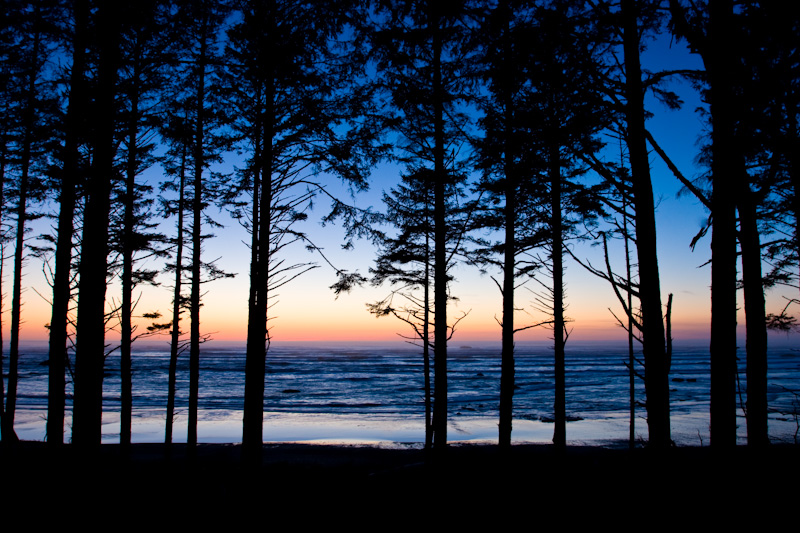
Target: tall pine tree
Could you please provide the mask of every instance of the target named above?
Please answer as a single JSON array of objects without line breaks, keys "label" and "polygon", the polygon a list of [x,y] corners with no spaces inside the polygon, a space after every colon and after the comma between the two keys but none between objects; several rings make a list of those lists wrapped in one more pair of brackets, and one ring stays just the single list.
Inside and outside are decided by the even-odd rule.
[{"label": "tall pine tree", "polygon": [[[282,251],[294,243],[302,243],[315,250],[320,250],[296,225],[307,218],[312,199],[320,195],[328,196],[324,175],[337,176],[356,188],[365,187],[367,170],[374,160],[371,149],[376,127],[362,117],[367,100],[358,84],[366,74],[346,54],[351,51],[342,32],[354,5],[348,1],[300,2],[276,0],[254,0],[240,4],[240,22],[229,30],[227,48],[226,93],[235,117],[233,125],[248,156],[245,167],[240,170],[240,189],[250,201],[238,204],[236,210],[251,234],[251,258],[243,430],[243,444],[249,457],[258,457],[262,445],[265,366],[271,339],[271,308],[277,290],[315,266],[311,262],[286,263]],[[348,209],[334,197],[332,218]]]},{"label": "tall pine tree", "polygon": [[447,358],[449,280],[448,236],[447,185],[463,174],[458,167],[463,163],[462,150],[469,121],[462,109],[469,95],[464,74],[468,66],[467,56],[471,50],[467,43],[471,27],[467,20],[470,3],[461,1],[444,3],[424,0],[398,2],[376,2],[377,28],[371,33],[369,45],[377,66],[377,74],[389,103],[401,149],[398,155],[414,172],[424,167],[433,173],[433,193],[434,259],[433,274],[435,323],[434,328],[434,409],[433,415],[434,449],[444,449],[447,444]]}]

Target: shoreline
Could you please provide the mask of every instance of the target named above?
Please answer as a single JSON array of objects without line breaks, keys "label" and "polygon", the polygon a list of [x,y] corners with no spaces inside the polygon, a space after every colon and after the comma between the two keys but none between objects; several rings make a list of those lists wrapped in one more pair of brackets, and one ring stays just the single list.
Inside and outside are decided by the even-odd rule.
[{"label": "shoreline", "polygon": [[[364,413],[340,414],[281,412],[266,411],[264,415],[263,442],[338,445],[394,445],[400,443],[416,443],[420,445],[424,442],[423,419],[384,414],[370,415]],[[574,446],[602,446],[608,443],[627,442],[629,435],[629,418],[627,413],[616,412],[593,418],[567,421],[567,443]],[[198,443],[227,444],[241,442],[242,411],[200,409],[198,413]],[[493,444],[497,439],[497,421],[495,417],[457,414],[448,418],[448,443]],[[672,439],[679,447],[707,446],[710,441],[708,415],[706,411],[671,413]],[[156,410],[134,410],[132,437],[133,443],[156,443],[164,441],[164,413]],[[549,421],[515,418],[512,439],[514,445],[547,445],[552,441],[553,423]],[[20,440],[45,441],[45,410],[17,409],[15,429]],[[797,421],[786,417],[773,416],[769,422],[771,441],[776,444],[796,444]],[[107,410],[103,415],[102,444],[113,444],[119,441],[119,413]],[[175,418],[173,443],[186,442],[187,418],[181,414]],[[647,441],[647,423],[643,418],[637,418],[636,439],[638,446]],[[737,444],[746,445],[746,422],[740,410],[738,414]],[[64,441],[69,441],[71,414],[67,411]]]}]

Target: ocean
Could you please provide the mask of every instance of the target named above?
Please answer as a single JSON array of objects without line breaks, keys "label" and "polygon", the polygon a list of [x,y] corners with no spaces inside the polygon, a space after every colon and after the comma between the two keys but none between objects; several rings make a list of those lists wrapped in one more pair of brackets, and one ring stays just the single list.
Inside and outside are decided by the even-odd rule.
[{"label": "ocean", "polygon": [[[404,343],[336,343],[274,342],[268,356],[264,411],[264,441],[286,442],[363,443],[418,445],[424,441],[423,363],[420,348]],[[616,343],[569,343],[566,360],[568,443],[605,444],[628,442],[630,420],[629,383],[627,347]],[[448,441],[496,442],[501,351],[496,343],[452,343],[448,347]],[[201,356],[198,437],[200,442],[240,442],[244,383],[244,344],[213,341],[202,345]],[[707,345],[678,344],[673,351],[670,388],[672,435],[677,445],[707,445],[709,441],[709,359]],[[542,342],[518,342],[516,349],[516,380],[513,442],[548,442],[552,439],[553,373],[552,346]],[[133,359],[134,414],[133,437],[134,442],[163,442],[169,353],[167,342],[137,342]],[[800,352],[786,347],[770,349],[768,387],[770,438],[775,442],[796,442],[800,404]],[[47,394],[46,345],[28,344],[21,351],[16,430],[21,439],[44,440]],[[116,442],[119,437],[119,356],[113,351],[107,358],[104,385],[103,442]],[[188,351],[179,360],[174,441],[185,442],[188,398]],[[647,440],[643,381],[636,377],[636,440]],[[744,355],[739,355],[740,406],[745,403]],[[742,408],[738,408],[738,442],[746,443],[746,422]],[[71,400],[67,400],[68,424],[71,419]],[[69,440],[70,430],[67,426],[64,439]],[[70,379],[68,397],[72,394]]]}]

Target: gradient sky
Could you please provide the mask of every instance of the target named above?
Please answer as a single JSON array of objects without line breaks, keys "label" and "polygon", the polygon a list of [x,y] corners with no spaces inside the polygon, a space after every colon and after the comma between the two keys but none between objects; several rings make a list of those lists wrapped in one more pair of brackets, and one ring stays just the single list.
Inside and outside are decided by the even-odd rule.
[{"label": "gradient sky", "polygon": [[[676,340],[698,340],[707,338],[710,319],[710,266],[702,266],[710,257],[710,237],[703,238],[693,252],[688,245],[708,215],[698,201],[687,195],[676,197],[681,186],[655,154],[651,154],[657,209],[658,243],[663,299],[674,293],[673,336]],[[390,317],[377,319],[367,312],[365,304],[385,297],[389,287],[362,287],[336,298],[328,287],[337,280],[332,269],[319,260],[320,267],[283,288],[274,310],[273,337],[276,341],[321,340],[393,340],[410,331],[402,322]],[[205,259],[219,258],[218,265],[224,270],[237,273],[237,277],[206,284],[201,313],[202,331],[219,340],[244,340],[246,328],[249,257],[246,232],[222,213],[215,217],[226,225],[204,248]],[[622,317],[622,312],[609,285],[566,258],[567,315],[571,320],[572,340],[625,339],[625,335],[608,309]],[[671,86],[686,100],[682,111],[671,111],[651,100],[648,104],[654,115],[647,124],[654,136],[688,178],[694,178],[704,171],[694,163],[704,123],[696,110],[701,100],[687,83],[677,82]],[[453,271],[457,280],[450,291],[460,299],[448,313],[452,316],[468,311],[453,340],[456,344],[476,340],[499,340],[500,329],[495,319],[501,312],[501,295],[490,277],[464,265]],[[49,322],[49,289],[42,276],[41,263],[31,258],[26,267],[22,340],[46,338],[45,323]],[[354,250],[340,250],[341,228],[328,226],[322,229],[314,215],[304,226],[337,267],[365,273],[374,260],[374,248],[367,242],[357,242]],[[665,37],[652,45],[643,57],[644,66],[652,70],[701,67],[698,59]],[[382,210],[381,193],[399,181],[398,168],[383,165],[373,173],[370,192],[357,197],[358,205]],[[143,289],[137,312],[159,311],[167,316],[170,312],[170,293],[167,287]],[[516,295],[521,310],[516,322],[521,325],[546,319],[529,305],[532,294],[523,288]],[[600,250],[587,242],[570,245],[577,256],[601,265]],[[4,333],[6,340],[9,317],[11,261],[5,265]],[[768,312],[779,312],[785,304],[786,291],[767,294]],[[518,334],[518,340],[545,340],[552,334],[548,329],[536,328]],[[300,245],[286,259],[302,262],[316,259]],[[616,254],[616,267],[624,272],[624,257]],[[118,299],[115,287],[111,287],[107,296]],[[46,230],[41,221],[33,234]],[[188,330],[188,312],[182,328]],[[171,220],[163,231],[172,231]],[[160,281],[171,285],[168,275]]]}]

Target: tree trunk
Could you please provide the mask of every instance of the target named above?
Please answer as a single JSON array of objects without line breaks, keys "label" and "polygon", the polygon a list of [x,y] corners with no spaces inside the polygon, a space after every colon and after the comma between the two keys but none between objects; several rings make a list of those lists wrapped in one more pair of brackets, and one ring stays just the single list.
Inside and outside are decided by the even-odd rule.
[{"label": "tree trunk", "polygon": [[207,33],[208,15],[204,14],[201,32],[200,52],[197,66],[199,73],[197,82],[194,151],[194,195],[192,203],[192,249],[191,272],[190,314],[189,406],[187,444],[193,451],[197,443],[197,425],[199,390],[199,362],[201,337],[200,332],[201,268],[202,218],[203,202],[203,173],[205,164],[204,155],[204,123],[205,81],[207,56]]},{"label": "tree trunk", "polygon": [[133,337],[132,315],[133,309],[133,260],[135,232],[135,216],[137,153],[136,147],[139,113],[138,105],[139,89],[139,59],[134,51],[133,87],[131,91],[131,106],[128,127],[128,146],[126,176],[124,199],[124,211],[122,253],[121,304],[120,345],[121,402],[120,413],[120,442],[123,452],[127,452],[131,442],[132,408],[132,364],[131,357]]},{"label": "tree trunk", "polygon": [[68,335],[67,331],[69,306],[71,295],[70,281],[72,269],[72,254],[74,227],[74,215],[76,207],[76,187],[79,181],[79,154],[80,124],[86,105],[86,56],[85,52],[88,28],[89,8],[87,0],[75,0],[73,9],[75,22],[69,101],[65,122],[65,137],[59,203],[59,211],[53,282],[52,309],[49,334],[48,407],[46,429],[48,444],[57,447],[63,444],[65,409],[65,379]]},{"label": "tree trunk", "polygon": [[754,195],[748,183],[744,182],[737,189],[739,193],[737,202],[740,224],[739,240],[741,245],[742,261],[742,270],[746,319],[746,353],[747,397],[746,410],[748,445],[754,447],[762,447],[769,443],[768,431],[767,400],[767,350],[768,342],[766,324],[766,313],[761,264],[762,258]]},{"label": "tree trunk", "polygon": [[[426,231],[425,242],[425,267],[423,296],[424,300],[423,339],[423,365],[425,397],[425,450],[432,449],[434,438],[434,433],[432,423],[432,406],[430,360],[430,266],[431,257],[430,256],[430,240],[429,235]],[[428,220],[429,208],[429,203],[426,202],[425,210],[426,224]],[[429,189],[426,187],[426,196]]]},{"label": "tree trunk", "polygon": [[[3,425],[3,421],[5,417],[5,402],[4,361],[3,350],[4,346],[3,329],[2,313],[0,313],[0,432],[2,432]],[[6,142],[3,138],[2,151],[0,154],[0,198],[4,198],[5,173],[6,163]],[[5,244],[0,240],[0,311],[4,305],[2,304],[3,298],[2,281],[4,278],[5,256]],[[0,202],[0,222],[2,224],[3,206]],[[2,436],[0,433],[0,442]]]},{"label": "tree trunk", "polygon": [[734,138],[735,120],[735,104],[731,79],[735,66],[729,48],[733,11],[731,0],[709,0],[709,33],[711,47],[706,68],[709,74],[710,111],[712,126],[712,267],[711,292],[712,296],[710,353],[711,357],[711,442],[713,447],[730,448],[736,445],[736,373],[737,271],[736,222],[733,180],[743,169],[732,159],[738,154]]},{"label": "tree trunk", "polygon": [[447,362],[447,305],[448,301],[447,280],[447,258],[446,249],[447,235],[446,220],[445,183],[447,179],[447,173],[444,162],[444,96],[442,83],[441,60],[442,47],[439,15],[437,3],[429,0],[429,30],[432,34],[433,76],[434,161],[434,318],[434,408],[433,419],[435,448],[441,450],[447,447],[447,397],[448,391]]},{"label": "tree trunk", "polygon": [[[263,446],[263,412],[267,354],[270,342],[268,323],[272,224],[273,190],[272,172],[273,154],[274,95],[275,91],[272,69],[264,67],[267,77],[258,81],[263,84],[256,95],[257,110],[254,123],[253,192],[252,217],[253,221],[251,247],[251,280],[248,323],[243,424],[243,449],[246,459],[253,461],[260,459]],[[267,42],[271,42],[276,31],[275,10],[271,2],[267,9],[269,20],[265,29]],[[257,59],[259,64],[268,63],[270,59],[263,55]],[[260,22],[264,18],[257,8],[255,19]],[[267,44],[265,48],[270,51],[271,46]],[[260,49],[259,54],[265,53]]]},{"label": "tree trunk", "polygon": [[504,107],[504,199],[505,203],[503,212],[505,240],[503,263],[503,288],[502,297],[503,301],[502,322],[500,397],[499,406],[499,446],[505,448],[510,447],[513,424],[513,398],[515,383],[514,327],[516,252],[516,204],[517,184],[514,169],[514,155],[512,151],[513,130],[512,132],[513,108],[511,81],[510,13],[507,1],[498,8],[503,10],[504,19],[503,38],[503,76],[501,89],[503,93]]},{"label": "tree trunk", "polygon": [[636,236],[640,291],[647,416],[650,446],[657,448],[666,448],[670,446],[669,365],[667,360],[656,239],[655,211],[649,161],[646,144],[644,106],[644,92],[639,53],[638,11],[634,0],[623,0],[621,5],[623,21],[623,40],[626,75],[626,140],[630,155],[636,230]]},{"label": "tree trunk", "polygon": [[33,31],[34,32],[31,57],[27,58],[29,69],[27,76],[27,90],[25,106],[22,118],[23,135],[21,161],[21,173],[18,191],[17,220],[12,293],[9,357],[8,388],[2,430],[2,439],[4,443],[18,441],[14,426],[17,393],[19,350],[19,333],[21,322],[22,273],[25,241],[24,235],[27,216],[27,204],[30,182],[30,171],[32,155],[33,131],[36,118],[36,82],[38,75],[38,70],[41,35],[39,27],[39,13],[37,4]]},{"label": "tree trunk", "polygon": [[165,444],[172,444],[177,374],[177,365],[180,348],[180,320],[182,300],[181,296],[183,271],[184,233],[185,188],[186,144],[183,144],[179,180],[178,214],[175,271],[175,282],[173,294],[172,323],[168,377],[168,391],[165,436]]},{"label": "tree trunk", "polygon": [[82,447],[99,446],[101,439],[103,371],[105,355],[105,295],[107,286],[110,195],[115,149],[115,101],[119,46],[119,17],[113,4],[102,4],[97,12],[100,44],[96,106],[93,114],[95,118],[94,147],[91,177],[87,189],[88,198],[84,214],[83,243],[81,251],[78,314],[76,337],[76,364],[73,427],[73,444]]},{"label": "tree trunk", "polygon": [[633,307],[632,280],[632,269],[630,251],[630,243],[631,239],[628,230],[628,223],[627,212],[628,200],[627,193],[623,193],[623,234],[626,263],[627,301],[628,312],[627,317],[628,365],[629,373],[629,410],[630,414],[629,429],[629,449],[635,448],[635,413],[636,409],[635,398],[635,367],[633,321],[632,311]]},{"label": "tree trunk", "polygon": [[554,364],[555,386],[554,413],[554,430],[553,443],[558,448],[565,448],[566,442],[565,341],[564,298],[563,273],[563,228],[561,208],[561,169],[559,148],[553,145],[549,151],[549,164],[551,204],[551,211],[553,299]]}]

